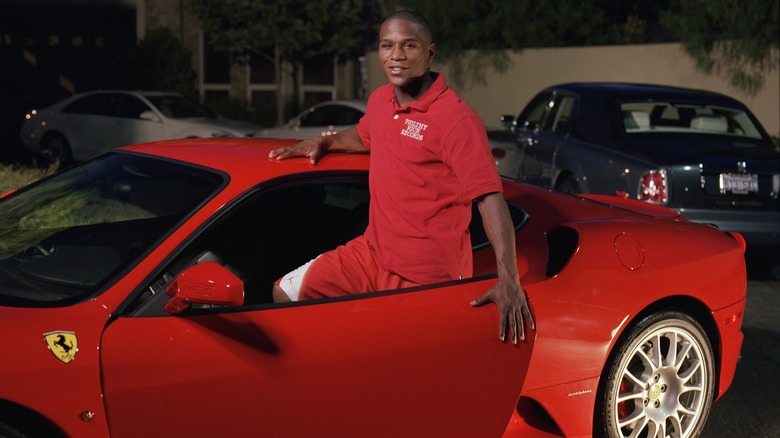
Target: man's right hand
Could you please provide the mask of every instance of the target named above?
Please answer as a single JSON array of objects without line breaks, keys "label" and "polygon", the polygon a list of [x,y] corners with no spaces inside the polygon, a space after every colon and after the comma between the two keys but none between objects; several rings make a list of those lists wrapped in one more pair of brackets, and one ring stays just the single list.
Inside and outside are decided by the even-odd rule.
[{"label": "man's right hand", "polygon": [[269,154],[269,158],[279,160],[296,157],[308,157],[314,166],[327,151],[331,142],[328,137],[314,137],[300,142],[292,146],[272,150]]},{"label": "man's right hand", "polygon": [[316,165],[319,160],[329,151],[352,152],[367,152],[367,148],[363,144],[361,139],[355,127],[351,127],[342,131],[337,134],[326,136],[319,136],[308,139],[289,147],[285,147],[274,150],[269,153],[269,158],[280,160],[295,157],[308,157],[313,165]]}]

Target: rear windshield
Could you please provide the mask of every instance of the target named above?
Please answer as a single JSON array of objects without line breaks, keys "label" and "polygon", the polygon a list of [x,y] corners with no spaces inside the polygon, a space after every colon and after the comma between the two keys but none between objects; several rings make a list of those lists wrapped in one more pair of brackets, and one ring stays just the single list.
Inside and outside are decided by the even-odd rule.
[{"label": "rear windshield", "polygon": [[691,134],[715,134],[756,139],[761,139],[761,133],[749,116],[744,110],[719,106],[689,104],[655,101],[657,102],[629,102],[621,104],[624,130],[626,134],[645,133],[666,133],[673,132]]},{"label": "rear windshield", "polygon": [[79,300],[104,288],[120,273],[124,272],[185,217],[215,193],[223,185],[224,177],[217,173],[168,161],[117,152],[86,163],[41,181],[0,200],[0,305],[55,305]]}]

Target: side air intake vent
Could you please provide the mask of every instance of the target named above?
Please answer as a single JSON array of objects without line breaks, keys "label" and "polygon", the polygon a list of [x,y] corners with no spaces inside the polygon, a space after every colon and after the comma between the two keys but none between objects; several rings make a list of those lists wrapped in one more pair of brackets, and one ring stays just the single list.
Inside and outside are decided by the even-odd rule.
[{"label": "side air intake vent", "polygon": [[547,233],[548,249],[548,256],[546,274],[549,277],[553,277],[561,272],[576,250],[578,246],[579,236],[576,230],[568,227],[562,227],[551,230]]}]

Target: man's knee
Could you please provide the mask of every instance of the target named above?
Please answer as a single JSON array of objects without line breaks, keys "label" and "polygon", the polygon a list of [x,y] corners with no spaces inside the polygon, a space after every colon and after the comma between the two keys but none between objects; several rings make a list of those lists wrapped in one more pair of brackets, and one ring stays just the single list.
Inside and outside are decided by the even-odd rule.
[{"label": "man's knee", "polygon": [[274,284],[272,293],[274,302],[279,302],[298,301],[300,296],[303,285],[303,280],[308,270],[316,259],[316,258],[312,260],[285,275]]},{"label": "man's knee", "polygon": [[290,302],[291,300],[287,294],[282,288],[275,284],[273,285],[272,294],[273,302],[275,303]]}]

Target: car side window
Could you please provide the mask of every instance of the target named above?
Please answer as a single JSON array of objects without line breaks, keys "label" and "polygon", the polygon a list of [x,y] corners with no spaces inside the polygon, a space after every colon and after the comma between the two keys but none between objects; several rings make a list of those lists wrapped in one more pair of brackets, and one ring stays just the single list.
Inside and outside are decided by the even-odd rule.
[{"label": "car side window", "polygon": [[573,120],[573,113],[575,105],[575,100],[572,96],[560,95],[556,99],[550,116],[552,120],[550,124],[550,132],[557,134],[564,135],[569,134]]},{"label": "car side window", "polygon": [[517,124],[520,128],[533,131],[541,128],[548,112],[548,106],[552,94],[548,92],[544,92],[537,95],[524,109],[518,118]]},{"label": "car side window", "polygon": [[111,116],[111,95],[102,93],[98,94],[92,94],[84,96],[68,105],[63,109],[62,113],[77,114],[92,115]]},{"label": "car side window", "polygon": [[342,105],[329,105],[314,109],[301,119],[301,127],[327,126],[331,125],[336,126],[357,124],[363,113],[360,111],[350,107]]},{"label": "car side window", "polygon": [[143,112],[151,110],[149,106],[136,97],[131,95],[117,94],[112,100],[112,109],[115,116],[123,118],[138,119]]},{"label": "car side window", "polygon": [[258,191],[246,197],[239,203],[230,207],[215,221],[209,225],[188,244],[151,284],[140,292],[134,313],[138,315],[165,314],[162,308],[168,298],[163,291],[169,282],[186,268],[202,261],[216,261],[237,275],[245,285],[245,305],[272,303],[271,291],[273,282],[285,274],[319,255],[361,234],[367,226],[369,196],[367,179],[364,175],[337,178],[332,177],[285,183]]}]

